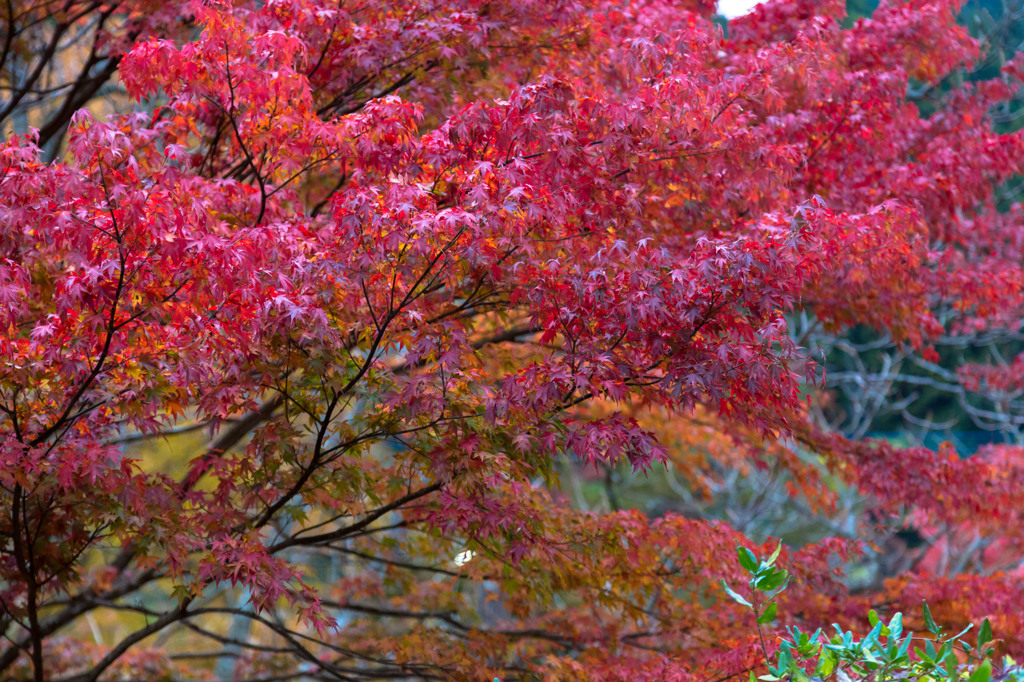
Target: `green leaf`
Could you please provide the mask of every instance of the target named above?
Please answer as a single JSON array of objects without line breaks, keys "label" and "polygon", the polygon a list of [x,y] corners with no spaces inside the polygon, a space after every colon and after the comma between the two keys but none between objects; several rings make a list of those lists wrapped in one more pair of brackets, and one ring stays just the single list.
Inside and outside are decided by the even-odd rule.
[{"label": "green leaf", "polygon": [[966,625],[966,627],[959,633],[950,639],[953,641],[958,640],[962,637],[974,627],[973,623]]},{"label": "green leaf", "polygon": [[776,548],[770,556],[766,561],[767,565],[772,566],[780,554],[782,546],[782,541],[780,540]]},{"label": "green leaf", "polygon": [[781,587],[787,582],[789,575],[787,571],[783,570],[776,570],[771,573],[758,579],[755,584],[756,589],[766,592],[770,592]]},{"label": "green leaf", "polygon": [[913,639],[913,632],[910,632],[900,645],[897,650],[897,656],[900,657],[905,656],[909,650],[910,645]]},{"label": "green leaf", "polygon": [[187,585],[179,584],[172,587],[172,596],[178,601],[180,605],[184,604],[186,599],[191,598],[191,591]]},{"label": "green leaf", "polygon": [[934,659],[919,648],[920,647],[914,646],[914,651],[918,658],[924,661],[929,664],[934,665],[935,663]]},{"label": "green leaf", "polygon": [[897,638],[902,634],[902,614],[898,611],[892,618],[888,626],[889,636]]},{"label": "green leaf", "polygon": [[992,670],[991,662],[988,660],[984,660],[974,671],[971,675],[968,682],[989,682]]},{"label": "green leaf", "polygon": [[769,604],[765,610],[757,619],[757,624],[765,624],[774,621],[777,611],[777,604],[773,602],[774,603]]},{"label": "green leaf", "polygon": [[927,602],[923,602],[923,607],[924,619],[927,629],[933,634],[938,634],[941,632],[941,628],[936,624],[933,618]]},{"label": "green leaf", "polygon": [[780,671],[787,671],[792,668],[795,662],[792,653],[789,648],[785,646],[785,642],[784,641],[781,649],[780,649],[778,657]]},{"label": "green leaf", "polygon": [[868,613],[868,617],[869,623],[872,627],[876,626],[880,621],[880,619],[877,613],[874,609],[870,609]]},{"label": "green leaf", "polygon": [[989,619],[985,618],[980,627],[977,642],[977,648],[980,653],[983,650],[985,645],[993,639],[991,627]]},{"label": "green leaf", "polygon": [[818,664],[815,671],[819,677],[827,677],[835,670],[836,666],[834,655],[823,655],[819,660]]},{"label": "green leaf", "polygon": [[877,621],[867,635],[863,639],[864,644],[876,645],[885,628],[884,624],[880,621]]},{"label": "green leaf", "polygon": [[955,654],[951,651],[947,655],[944,662],[945,671],[950,682],[955,682],[958,680],[959,674],[958,670],[959,664]]},{"label": "green leaf", "polygon": [[758,563],[754,554],[748,549],[738,545],[737,550],[738,559],[741,566],[749,573],[756,573],[758,569]]},{"label": "green leaf", "polygon": [[721,584],[727,593],[732,599],[738,603],[747,607],[752,608],[752,604],[739,594],[729,587],[727,583],[723,580],[721,580]]}]

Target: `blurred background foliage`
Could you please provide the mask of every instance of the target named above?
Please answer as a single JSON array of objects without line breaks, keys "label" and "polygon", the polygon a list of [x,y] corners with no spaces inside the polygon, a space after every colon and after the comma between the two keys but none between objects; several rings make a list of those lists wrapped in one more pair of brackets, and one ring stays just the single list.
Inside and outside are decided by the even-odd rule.
[{"label": "blurred background foliage", "polygon": [[[952,528],[917,528],[906,518],[880,518],[869,511],[868,501],[827,473],[817,457],[792,442],[781,443],[785,456],[766,446],[758,467],[743,467],[716,455],[706,442],[678,448],[670,467],[637,474],[625,466],[585,469],[568,460],[563,465],[563,491],[580,507],[598,510],[635,507],[654,517],[672,511],[696,518],[723,520],[758,542],[779,537],[788,545],[797,547],[829,537],[868,537],[861,560],[844,568],[854,591],[879,588],[884,580],[922,566],[949,574],[979,566],[990,541],[980,540],[965,545]],[[981,446],[1003,443],[1024,444],[1024,387],[1008,387],[968,381],[963,374],[946,368],[977,364],[999,370],[1024,357],[1024,331],[1020,327],[971,331],[956,328],[954,310],[947,313],[947,333],[926,349],[912,349],[871,328],[859,325],[836,336],[823,332],[813,319],[799,313],[791,316],[792,335],[802,346],[817,351],[825,371],[825,382],[812,407],[814,420],[852,439],[884,439],[898,446],[921,446],[936,450],[947,442],[963,457],[971,457]],[[951,88],[998,76],[1002,66],[1024,47],[1024,0],[968,0],[958,20],[980,43],[982,55],[978,62],[936,84],[911,83],[908,96],[926,119],[934,114]],[[1024,100],[1016,99],[990,112],[989,124],[1003,133],[1024,127]],[[807,496],[789,466],[780,466],[781,457],[797,458],[831,488]],[[1016,178],[999,189],[997,211],[1019,210],[1024,192],[1024,178]],[[846,26],[872,15],[878,0],[848,0]],[[692,425],[677,425],[676,432],[691,431]],[[832,498],[830,504],[822,505],[818,493]]]}]

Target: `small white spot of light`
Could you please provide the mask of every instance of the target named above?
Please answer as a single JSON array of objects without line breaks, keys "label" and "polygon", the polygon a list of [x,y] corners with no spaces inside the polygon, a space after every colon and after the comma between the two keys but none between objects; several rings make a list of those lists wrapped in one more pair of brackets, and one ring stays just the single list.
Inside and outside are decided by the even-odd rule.
[{"label": "small white spot of light", "polygon": [[728,19],[739,17],[749,13],[759,2],[759,0],[719,0],[718,5],[718,13]]},{"label": "small white spot of light", "polygon": [[462,566],[469,562],[476,554],[471,550],[466,550],[456,555],[453,560],[456,566]]}]

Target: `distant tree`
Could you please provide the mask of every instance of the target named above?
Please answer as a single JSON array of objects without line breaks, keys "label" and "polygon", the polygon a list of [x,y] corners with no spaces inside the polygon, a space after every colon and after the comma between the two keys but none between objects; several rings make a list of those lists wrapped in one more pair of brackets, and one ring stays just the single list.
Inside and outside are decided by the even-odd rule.
[{"label": "distant tree", "polygon": [[[1024,341],[1019,324],[973,326],[960,324],[960,314],[954,309],[939,312],[946,331],[930,340],[929,348],[937,358],[922,357],[920,349],[907,346],[881,329],[863,325],[837,334],[823,334],[804,324],[808,344],[823,348],[828,355],[829,381],[835,399],[819,413],[819,418],[852,437],[883,433],[935,447],[942,440],[952,440],[963,455],[969,454],[981,445],[994,442],[1024,443],[1024,404],[1019,393],[1000,382],[987,380],[993,373],[1011,377],[1010,369],[985,369],[989,365],[1007,368],[1024,350]],[[969,0],[959,11],[958,20],[978,42],[980,56],[938,80],[911,82],[907,93],[926,119],[942,109],[951,93],[960,90],[965,83],[980,83],[999,77],[1024,44],[1024,4],[1018,0]],[[1022,100],[1016,95],[995,102],[977,123],[1000,132],[1014,132],[1022,128]],[[1022,179],[1015,175],[1000,183],[984,209],[1009,214],[1006,220],[1019,221]],[[847,24],[871,15],[878,3],[872,0],[849,0]]]}]

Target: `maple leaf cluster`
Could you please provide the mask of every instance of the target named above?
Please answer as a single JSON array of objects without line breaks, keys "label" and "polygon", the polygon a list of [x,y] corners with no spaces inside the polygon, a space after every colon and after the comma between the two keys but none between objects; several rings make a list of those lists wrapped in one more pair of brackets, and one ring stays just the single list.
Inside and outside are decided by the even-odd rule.
[{"label": "maple leaf cluster", "polygon": [[[1024,140],[986,125],[988,110],[1017,93],[1017,71],[954,90],[928,119],[906,97],[909,82],[936,82],[978,57],[978,45],[956,22],[958,2],[893,0],[845,29],[842,1],[773,0],[722,28],[707,1],[523,0],[75,2],[51,16],[53,3],[22,0],[0,14],[11,28],[4,50],[30,52],[29,27],[43,15],[66,31],[101,29],[85,75],[40,129],[9,134],[0,149],[0,648],[1,674],[40,680],[191,674],[256,679],[280,674],[323,679],[727,679],[757,668],[761,648],[717,581],[739,575],[732,558],[744,535],[725,524],[680,515],[580,509],[558,483],[565,461],[597,471],[625,461],[637,475],[666,466],[693,476],[713,463],[742,469],[771,463],[790,472],[792,494],[834,509],[831,479],[859,489],[879,515],[913,514],[919,525],[957,524],[962,533],[1001,537],[1000,552],[1020,556],[1021,452],[1008,446],[965,461],[949,452],[848,441],[808,418],[821,370],[790,328],[799,313],[832,333],[864,324],[920,350],[951,323],[937,311],[956,308],[959,325],[1019,326],[1024,298],[1019,212],[998,212],[993,188],[1022,172]],[[855,536],[782,551],[793,584],[782,600],[794,617],[815,625],[854,617],[866,602],[892,607],[928,598],[938,619],[989,619],[1010,652],[1024,653],[1020,574],[910,577],[852,597],[838,571],[862,547]],[[86,110],[95,64],[116,73],[126,97],[108,117]],[[30,80],[12,89],[11,112],[43,86]],[[1017,382],[968,365],[963,381]],[[95,619],[111,612],[128,625],[97,635]]]}]

